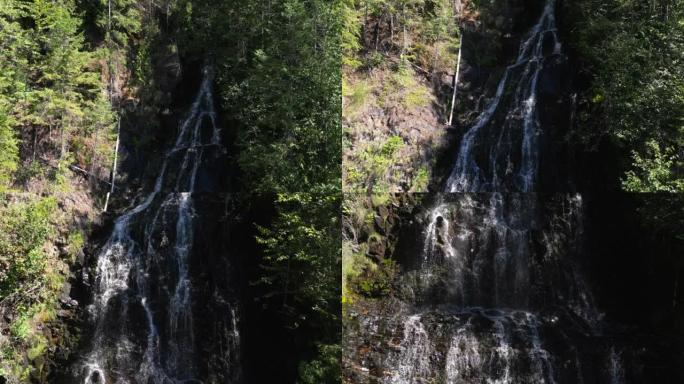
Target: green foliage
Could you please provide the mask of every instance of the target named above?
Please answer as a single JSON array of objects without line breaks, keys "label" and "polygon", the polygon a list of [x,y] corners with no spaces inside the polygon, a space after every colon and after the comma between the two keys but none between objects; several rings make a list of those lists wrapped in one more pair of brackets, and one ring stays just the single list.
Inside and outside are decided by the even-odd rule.
[{"label": "green foliage", "polygon": [[298,368],[299,372],[299,379],[296,383],[303,384],[338,383],[341,376],[341,368],[340,363],[342,350],[340,344],[318,344],[318,357],[313,360],[300,363]]},{"label": "green foliage", "polygon": [[44,277],[45,260],[43,248],[44,244],[54,229],[50,221],[52,212],[56,209],[56,202],[54,198],[46,198],[34,202],[6,205],[2,209],[0,220],[0,298],[21,289],[26,283],[40,284]]},{"label": "green foliage", "polygon": [[357,54],[361,48],[361,44],[359,40],[362,26],[360,17],[355,8],[356,0],[344,0],[342,6],[341,18],[342,18],[341,38],[342,56],[342,65],[355,69],[361,65],[361,61],[358,59]]},{"label": "green foliage", "polygon": [[351,84],[346,81],[343,81],[342,86],[342,94],[347,98],[348,102],[345,109],[345,114],[348,119],[352,115],[357,111],[361,110],[365,106],[372,91],[372,87],[368,81],[360,80],[355,83]]},{"label": "green foliage", "polygon": [[[239,161],[241,167],[251,176],[245,180],[259,191],[295,191],[306,190],[320,183],[339,188],[340,183],[341,129],[340,123],[341,107],[339,36],[339,3],[332,7],[316,2],[306,4],[297,0],[283,3],[285,19],[274,34],[268,37],[269,45],[256,51],[253,63],[255,71],[239,85],[240,92],[233,95],[245,100],[241,103],[244,122],[248,128],[242,131],[239,140],[241,151]],[[230,98],[228,105],[235,105],[237,100]],[[322,33],[311,33],[318,30]]]},{"label": "green foliage", "polygon": [[383,259],[379,264],[369,264],[373,267],[368,267],[357,277],[351,277],[351,285],[355,292],[365,297],[372,298],[377,298],[389,295],[392,291],[392,286],[399,271],[399,267],[393,259]]},{"label": "green foliage", "polygon": [[[639,212],[643,219],[644,229],[650,233],[656,239],[662,239],[668,241],[672,241],[672,235],[675,234],[675,241],[680,242],[684,242],[684,233],[681,228],[684,228],[684,212],[681,208],[684,204],[684,194],[678,193],[655,193],[653,194],[633,194],[633,197],[642,202]],[[681,264],[681,255],[674,253],[675,265]]]},{"label": "green foliage", "polygon": [[32,329],[31,328],[29,323],[30,319],[29,312],[24,310],[20,314],[12,323],[10,328],[10,332],[12,336],[19,339],[23,341],[28,338]]},{"label": "green foliage", "polygon": [[424,85],[419,82],[408,64],[404,63],[397,70],[393,72],[389,83],[390,89],[386,93],[393,94],[399,94],[403,106],[407,108],[417,107],[421,107],[429,104],[430,100],[430,90]]},{"label": "green foliage", "polygon": [[362,271],[365,265],[369,262],[365,256],[365,250],[361,250],[358,252],[354,252],[353,245],[349,240],[345,239],[342,244],[342,304],[348,304],[353,302],[352,293],[349,288],[348,282],[353,278],[357,277]]},{"label": "green foliage", "polygon": [[398,155],[405,144],[400,136],[390,136],[387,140],[381,143],[372,142],[367,144],[359,154],[359,160],[352,163],[344,164],[347,168],[346,189],[355,191],[364,186],[371,188],[377,193],[382,193],[387,189],[385,183],[386,178],[390,176],[394,164],[399,161]]},{"label": "green foliage", "polygon": [[[363,61],[368,69],[376,67],[383,61],[381,53],[406,59],[430,71],[445,72],[452,70],[455,66],[455,53],[458,48],[458,38],[459,34],[454,6],[449,0],[360,0],[353,2],[345,3],[343,39],[343,65],[350,69],[357,69]],[[359,29],[367,31],[365,35],[360,34]],[[365,23],[361,29],[361,23]]]},{"label": "green foliage", "polygon": [[7,379],[10,383],[19,383],[28,382],[28,377],[34,372],[41,368],[31,365],[47,352],[51,340],[36,327],[39,325],[55,319],[55,312],[53,308],[44,304],[36,304],[31,306],[20,306],[17,310],[17,315],[10,326],[10,345],[0,343],[3,352],[0,361],[0,377]]},{"label": "green foliage", "polygon": [[665,192],[678,193],[684,191],[684,178],[673,178],[672,171],[674,169],[681,168],[682,164],[677,164],[677,160],[681,162],[675,149],[671,147],[662,152],[659,145],[655,140],[651,139],[646,144],[648,149],[644,158],[638,151],[633,151],[633,170],[627,171],[626,177],[623,181],[623,186],[625,190],[633,192]]},{"label": "green foliage", "polygon": [[339,207],[341,199],[341,71],[342,49],[354,50],[354,40],[348,38],[343,49],[342,25],[352,37],[356,32],[352,14],[343,20],[343,1],[289,0],[277,2],[248,1],[242,2],[199,0],[179,0],[172,5],[171,24],[179,26],[178,46],[182,56],[208,59],[216,69],[217,89],[223,109],[235,122],[237,158],[241,179],[239,184],[246,196],[276,196],[274,218],[258,227],[259,235],[261,278],[254,282],[259,292],[258,300],[275,323],[282,325],[284,334],[305,342],[289,352],[299,359],[310,361],[301,365],[302,380],[320,379],[329,375],[324,350],[318,346],[339,343],[340,290],[341,268]]},{"label": "green foliage", "polygon": [[[385,205],[390,201],[390,197],[391,197],[389,193],[373,193],[370,197],[371,202],[372,206],[376,207]],[[370,218],[371,217],[367,218],[372,220],[366,220],[369,221],[373,220]]]},{"label": "green foliage", "polygon": [[362,64],[363,69],[370,70],[382,67],[386,62],[386,57],[382,53],[378,52],[370,52],[364,56]]},{"label": "green foliage", "polygon": [[152,49],[152,45],[149,39],[143,39],[138,46],[137,53],[134,58],[131,65],[133,69],[134,81],[141,86],[148,89],[153,87]]},{"label": "green foliage", "polygon": [[342,245],[342,304],[351,304],[354,300],[355,291],[352,287],[354,281],[367,269],[372,269],[376,266],[367,255],[369,247],[367,242],[360,241],[365,228],[367,228],[373,224],[375,217],[375,212],[372,207],[378,206],[387,202],[388,196],[384,195],[381,199],[386,200],[383,202],[376,201],[378,195],[373,195],[369,200],[366,195],[354,194],[345,195],[342,212],[344,233]]},{"label": "green foliage", "polygon": [[[340,126],[341,105],[340,38],[342,5],[340,1],[331,2],[317,1],[289,0],[282,2],[273,2],[268,8],[258,1],[241,4],[226,2],[193,2],[191,7],[179,6],[179,18],[187,21],[187,41],[181,41],[181,51],[204,49],[216,62],[223,104],[227,112],[240,121],[237,143],[240,149],[238,162],[245,175],[243,182],[247,190],[265,193],[307,190],[313,185],[323,184],[340,186],[341,131]],[[211,41],[211,45],[198,47],[197,41]]]},{"label": "green foliage", "polygon": [[418,192],[427,190],[429,182],[429,173],[428,168],[422,167],[418,169],[417,173],[413,179],[411,190],[414,191],[418,191]]},{"label": "green foliage", "polygon": [[[428,162],[432,148],[427,150],[419,148],[440,135],[425,131],[397,132],[408,114],[421,120],[434,120],[424,110],[433,109],[440,99],[440,90],[430,81],[455,71],[460,36],[459,23],[464,14],[457,14],[456,3],[446,0],[358,0],[345,4],[351,30],[359,34],[343,33],[346,40],[343,60],[344,134],[345,153],[343,162],[344,190],[348,192],[370,192],[380,194],[401,190],[408,191],[415,186],[427,185],[427,180],[411,180],[418,176],[426,178],[427,174],[418,174],[417,169]],[[390,156],[381,149],[386,140],[396,140],[401,136],[405,140],[405,145]],[[377,118],[376,109],[382,109],[385,116],[384,121]]]},{"label": "green foliage", "polygon": [[85,244],[85,238],[83,233],[79,231],[75,232],[71,232],[67,240],[68,251],[73,261],[76,257],[78,253],[82,250]]},{"label": "green foliage", "polygon": [[339,217],[333,213],[340,210],[340,196],[326,193],[313,193],[299,192],[288,194],[280,194],[277,201],[278,215],[275,221],[269,228],[260,227],[259,243],[264,247],[265,252],[263,268],[265,273],[259,282],[270,287],[268,297],[278,297],[276,301],[288,322],[297,327],[301,318],[307,318],[315,324],[317,317],[320,321],[330,318],[336,319],[338,315],[335,310],[339,304],[339,283],[341,274],[340,229]]},{"label": "green foliage", "polygon": [[625,175],[623,186],[626,190],[645,192],[663,191],[676,192],[684,191],[684,160],[680,150],[684,144],[684,7],[681,2],[653,1],[647,7],[643,2],[628,0],[599,1],[595,0],[582,0],[568,6],[568,18],[576,22],[571,41],[583,58],[591,79],[591,87],[586,93],[586,109],[581,127],[586,127],[579,134],[591,146],[606,136],[618,144],[624,152]]},{"label": "green foliage", "polygon": [[0,183],[6,187],[14,181],[10,179],[12,175],[25,177],[19,181],[26,182],[26,178],[49,174],[51,172],[26,172],[24,168],[21,175],[14,175],[18,163],[55,163],[68,158],[70,152],[78,154],[73,159],[83,168],[93,168],[109,158],[112,145],[101,145],[108,142],[107,130],[111,131],[113,120],[109,104],[103,93],[104,86],[97,63],[99,52],[85,50],[86,44],[81,30],[82,22],[73,1],[45,1],[23,2],[15,0],[7,0],[0,8],[0,145],[2,154],[0,158]]},{"label": "green foliage", "polygon": [[130,35],[140,32],[141,28],[141,21],[138,1],[132,0],[99,0],[98,14],[96,22],[99,27],[105,32],[105,40],[111,40],[115,44],[121,47],[126,46]]},{"label": "green foliage", "polygon": [[40,199],[35,198],[24,201],[3,201],[0,211],[0,304],[5,305],[4,300],[9,300],[12,307],[13,319],[9,327],[10,339],[0,340],[0,347],[3,351],[3,357],[0,361],[0,376],[11,382],[23,382],[34,369],[32,362],[47,352],[49,340],[40,329],[45,323],[55,318],[56,297],[64,282],[60,269],[55,267],[60,263],[54,256],[46,252],[46,246],[54,234],[55,228],[54,222],[57,204],[55,199],[50,196]]},{"label": "green foliage", "polygon": [[18,151],[18,143],[16,139],[14,131],[13,131],[6,112],[2,110],[2,97],[0,94],[0,193],[5,192],[11,184],[14,173],[17,169],[19,160]]},{"label": "green foliage", "polygon": [[[341,201],[340,196],[323,191],[318,193],[303,192],[280,194],[277,200],[278,215],[268,227],[260,227],[257,240],[264,249],[262,269],[264,274],[257,283],[265,289],[266,294],[260,299],[266,305],[276,310],[286,329],[300,330],[299,338],[306,336],[310,350],[318,346],[318,357],[312,361],[301,363],[299,369],[301,382],[328,382],[335,374],[339,375],[339,360],[331,359],[331,354],[339,342],[341,259],[340,245],[341,240],[339,212]],[[329,344],[322,347],[321,343]]]},{"label": "green foliage", "polygon": [[62,265],[48,245],[54,233],[57,199],[49,195],[66,192],[69,187],[68,166],[76,162],[82,168],[95,170],[109,159],[112,149],[110,133],[113,120],[110,105],[104,94],[99,65],[100,51],[87,49],[82,30],[83,21],[75,2],[69,0],[37,1],[2,0],[0,4],[0,305],[10,307],[8,314],[14,318],[9,328],[10,339],[1,338],[0,376],[11,383],[26,382],[34,369],[31,362],[47,352],[47,338],[37,329],[55,316],[52,307],[56,301],[56,293],[63,287]]}]

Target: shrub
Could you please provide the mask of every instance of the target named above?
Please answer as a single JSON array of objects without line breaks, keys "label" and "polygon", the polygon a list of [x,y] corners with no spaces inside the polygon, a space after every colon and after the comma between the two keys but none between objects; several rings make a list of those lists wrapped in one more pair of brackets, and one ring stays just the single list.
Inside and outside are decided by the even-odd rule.
[{"label": "shrub", "polygon": [[373,298],[377,298],[389,295],[392,290],[392,285],[399,271],[399,267],[395,261],[391,259],[385,259],[377,264],[369,264],[360,275],[352,279],[351,285],[355,292],[365,297]]}]

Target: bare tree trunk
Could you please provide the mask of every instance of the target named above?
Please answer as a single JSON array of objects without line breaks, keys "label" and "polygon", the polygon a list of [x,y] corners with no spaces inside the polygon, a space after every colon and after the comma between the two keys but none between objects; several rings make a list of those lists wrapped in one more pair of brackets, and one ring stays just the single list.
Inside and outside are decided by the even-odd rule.
[{"label": "bare tree trunk", "polygon": [[407,48],[407,34],[406,27],[407,21],[404,8],[402,8],[403,29],[403,42],[401,55],[403,59],[403,57]]},{"label": "bare tree trunk", "polygon": [[112,167],[111,182],[110,190],[107,194],[103,212],[107,212],[108,204],[110,196],[114,191],[115,185],[116,169],[117,171],[118,154],[120,139],[121,120],[119,117],[118,121],[117,132],[117,138],[116,142],[115,149],[114,159]]},{"label": "bare tree trunk", "polygon": [[379,39],[379,29],[380,23],[379,21],[375,23],[374,34],[375,34],[374,39],[375,40],[374,47],[375,51],[379,50],[378,49]]},{"label": "bare tree trunk", "polygon": [[60,152],[59,157],[60,163],[59,161],[58,169],[61,169],[61,161],[63,160],[66,150],[66,142],[64,122],[64,117],[61,117],[60,120],[62,123],[60,127]]},{"label": "bare tree trunk", "polygon": [[393,13],[390,12],[390,41],[391,45],[394,45],[394,20]]},{"label": "bare tree trunk", "polygon": [[461,57],[462,51],[463,35],[463,31],[461,31],[460,34],[459,51],[458,55],[456,72],[454,77],[453,94],[452,93],[451,109],[448,122],[447,123],[448,127],[452,125],[454,110],[456,98],[460,69]]},{"label": "bare tree trunk", "polygon": [[35,125],[33,128],[33,145],[32,162],[35,162],[36,157],[37,143],[37,128]]}]

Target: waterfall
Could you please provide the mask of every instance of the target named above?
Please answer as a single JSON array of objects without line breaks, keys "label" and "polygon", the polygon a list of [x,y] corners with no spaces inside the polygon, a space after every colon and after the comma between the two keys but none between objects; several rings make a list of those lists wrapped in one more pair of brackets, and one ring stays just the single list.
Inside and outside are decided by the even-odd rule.
[{"label": "waterfall", "polygon": [[[152,190],[142,202],[131,210],[117,218],[111,235],[98,254],[93,302],[89,309],[94,325],[94,332],[90,349],[79,366],[77,374],[85,384],[133,383],[162,384],[200,381],[193,312],[193,283],[191,275],[191,261],[193,256],[194,224],[198,214],[195,209],[195,197],[203,164],[226,151],[222,144],[212,95],[213,70],[205,66],[201,86],[187,116],[182,122],[174,145],[165,155]],[[232,326],[229,355],[239,354],[239,313],[236,308],[231,308],[229,322]]]},{"label": "waterfall", "polygon": [[[400,328],[404,330],[396,352],[391,352],[386,361],[398,373],[386,383],[404,383],[435,379],[439,382],[454,383],[516,383],[521,382],[556,383],[558,379],[555,366],[561,362],[545,347],[544,336],[551,328],[555,338],[563,338],[561,330],[555,328],[561,319],[571,319],[591,328],[598,320],[592,297],[570,254],[581,240],[583,233],[583,202],[580,195],[570,194],[553,195],[551,201],[534,193],[496,193],[440,194],[425,215],[425,227],[420,265],[417,271],[408,273],[401,284],[410,286],[415,302],[421,304],[406,319]],[[577,381],[583,380],[579,371]],[[578,371],[581,363],[576,360]]]},{"label": "waterfall", "polygon": [[608,370],[610,377],[610,384],[622,384],[625,382],[624,375],[624,371],[620,354],[616,351],[614,347],[611,347],[609,352],[608,361]]},{"label": "waterfall", "polygon": [[539,158],[538,139],[542,129],[540,125],[538,107],[538,82],[544,68],[549,59],[561,55],[561,44],[558,37],[555,20],[555,0],[547,0],[541,16],[520,45],[517,59],[504,70],[494,96],[471,128],[466,131],[461,141],[455,162],[445,186],[447,192],[512,191],[532,192],[536,182]]},{"label": "waterfall", "polygon": [[388,384],[404,384],[426,382],[436,382],[452,384],[479,383],[503,384],[508,383],[556,383],[551,354],[543,347],[540,335],[541,321],[535,313],[519,310],[485,310],[481,308],[464,308],[451,311],[427,311],[409,316],[402,322],[403,335],[394,353],[389,355],[385,364],[390,372],[382,382]]},{"label": "waterfall", "polygon": [[[580,194],[541,195],[537,191],[539,160],[539,137],[542,133],[538,108],[540,79],[548,62],[561,57],[561,46],[556,29],[554,0],[547,0],[540,17],[522,41],[515,61],[504,70],[492,99],[470,129],[465,132],[444,193],[437,196],[418,220],[423,226],[423,242],[417,270],[405,273],[401,283],[412,302],[407,314],[397,315],[388,329],[395,329],[384,364],[384,383],[397,384],[427,382],[460,383],[533,383],[584,382],[584,376],[576,342],[566,332],[590,336],[600,334],[600,316],[573,256],[579,250],[583,234],[583,201]],[[620,372],[614,352],[610,358],[610,372]]]},{"label": "waterfall", "polygon": [[396,360],[390,364],[396,368],[396,374],[389,379],[387,383],[394,384],[409,384],[417,382],[420,378],[429,375],[431,367],[429,356],[430,351],[433,349],[430,343],[427,332],[422,324],[420,315],[414,315],[407,318],[404,324],[404,336],[401,343],[402,351],[398,356]]}]

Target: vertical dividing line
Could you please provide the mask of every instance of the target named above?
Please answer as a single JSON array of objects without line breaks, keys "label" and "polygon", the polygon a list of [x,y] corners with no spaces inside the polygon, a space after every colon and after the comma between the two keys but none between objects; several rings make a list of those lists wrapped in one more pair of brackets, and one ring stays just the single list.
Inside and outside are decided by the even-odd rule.
[{"label": "vertical dividing line", "polygon": [[463,35],[463,31],[460,31],[459,49],[457,63],[456,74],[455,72],[453,91],[451,103],[451,108],[449,118],[447,123],[448,127],[452,125],[453,116],[456,98],[458,83],[460,71],[460,67],[462,52]]}]

